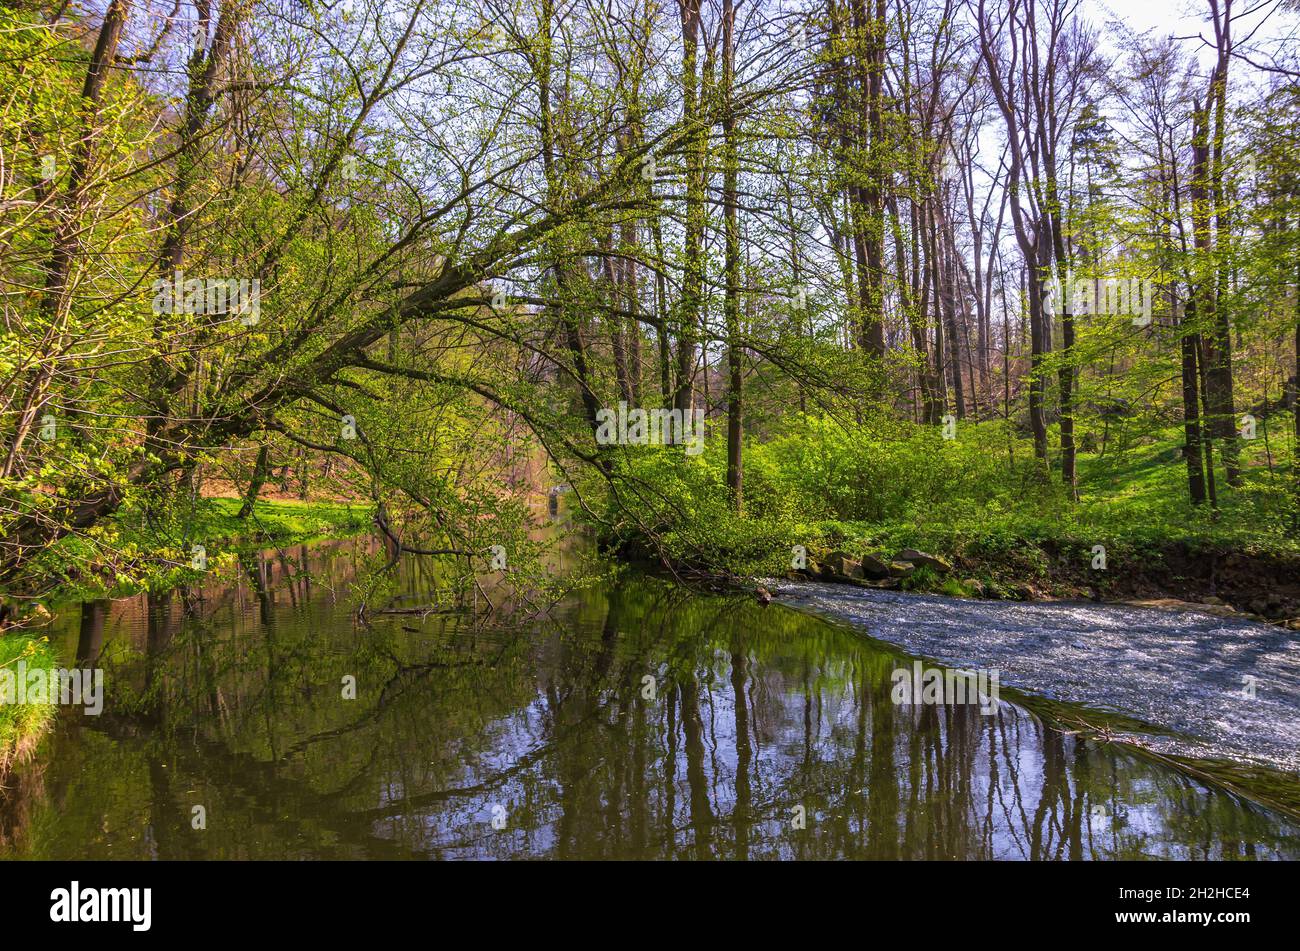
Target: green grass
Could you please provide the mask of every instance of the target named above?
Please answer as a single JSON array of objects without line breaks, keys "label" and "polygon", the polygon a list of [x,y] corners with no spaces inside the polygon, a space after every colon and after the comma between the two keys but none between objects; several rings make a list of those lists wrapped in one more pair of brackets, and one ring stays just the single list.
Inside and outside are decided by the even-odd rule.
[{"label": "green grass", "polygon": [[[1283,555],[1297,553],[1300,545],[1290,527],[1295,499],[1289,494],[1290,476],[1273,446],[1273,471],[1267,468],[1262,443],[1243,450],[1243,460],[1250,463],[1241,487],[1228,489],[1221,469],[1218,473],[1220,497],[1217,513],[1207,505],[1193,506],[1188,500],[1181,431],[1171,429],[1145,435],[1141,443],[1104,455],[1081,453],[1078,460],[1080,499],[1072,503],[1056,486],[1042,492],[1031,487],[1018,496],[1015,489],[977,501],[958,495],[903,516],[868,522],[831,520],[802,528],[813,535],[829,535],[835,544],[853,549],[895,552],[907,546],[973,562],[1004,565],[1015,570],[980,579],[990,583],[1046,579],[1051,551],[1081,564],[1087,563],[1093,545],[1104,545],[1113,564],[1160,557],[1160,552],[1179,545],[1203,551],[1239,551]],[[947,582],[934,581],[929,590],[942,590]],[[910,586],[926,587],[925,577]]]},{"label": "green grass", "polygon": [[88,536],[69,538],[52,548],[40,561],[46,576],[45,596],[72,599],[125,596],[143,590],[163,590],[197,576],[190,566],[192,550],[198,544],[205,548],[209,568],[234,558],[237,553],[261,548],[302,544],[326,537],[343,537],[363,531],[372,524],[373,510],[370,505],[323,502],[258,501],[248,519],[237,518],[242,500],[218,498],[174,504],[167,510],[147,518],[134,509],[123,512],[115,520],[91,530]]},{"label": "green grass", "polygon": [[299,543],[321,537],[347,534],[370,526],[373,509],[370,505],[319,502],[257,501],[253,513],[246,519],[236,518],[242,503],[241,499],[204,499],[192,514],[189,524],[193,541],[205,544],[229,544],[244,541],[275,543]]},{"label": "green grass", "polygon": [[[0,697],[0,776],[7,769],[15,754],[23,751],[40,737],[54,717],[56,707],[47,703],[5,703]],[[28,670],[35,668],[51,670],[56,666],[54,654],[45,639],[32,637],[19,632],[11,632],[0,637],[0,671],[9,670],[17,677],[17,661],[24,661]]]}]

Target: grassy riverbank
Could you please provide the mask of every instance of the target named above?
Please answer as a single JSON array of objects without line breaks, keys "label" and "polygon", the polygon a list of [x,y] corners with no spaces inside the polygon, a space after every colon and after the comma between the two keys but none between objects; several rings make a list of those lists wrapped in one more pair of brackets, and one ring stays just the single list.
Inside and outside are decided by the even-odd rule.
[{"label": "grassy riverbank", "polygon": [[1188,503],[1180,430],[1175,426],[1142,430],[1120,424],[1081,435],[1078,501],[1062,488],[1056,468],[1047,480],[1033,458],[1031,442],[1000,422],[960,424],[956,439],[944,440],[935,428],[899,424],[877,429],[850,429],[809,416],[780,436],[746,445],[744,514],[733,513],[725,486],[725,457],[712,446],[694,459],[650,448],[623,457],[624,472],[642,489],[633,496],[639,507],[610,505],[608,543],[630,555],[666,557],[680,567],[755,577],[784,575],[793,570],[799,545],[825,570],[832,555],[893,561],[907,548],[937,555],[951,567],[901,569],[888,585],[957,595],[1017,599],[1060,597],[1223,599],[1240,610],[1284,620],[1300,615],[1300,548],[1294,532],[1296,501],[1289,458],[1290,414],[1278,413],[1268,423],[1283,436],[1243,443],[1244,478],[1233,490],[1221,479],[1218,509]]},{"label": "grassy riverbank", "polygon": [[[126,596],[141,590],[163,590],[195,576],[192,564],[194,546],[202,546],[209,567],[216,567],[242,550],[302,544],[327,537],[341,537],[365,530],[373,523],[371,506],[329,502],[259,501],[248,517],[239,518],[241,499],[209,498],[149,520],[126,514],[98,536],[65,540],[40,558],[47,582],[43,598],[17,598],[10,601],[9,625],[0,631],[0,669],[14,669],[21,659],[28,669],[56,667],[57,659],[41,634],[49,618],[45,602]],[[18,758],[33,749],[53,719],[54,707],[49,704],[0,703],[0,776]]]},{"label": "grassy riverbank", "polygon": [[[0,778],[4,777],[13,763],[31,752],[53,719],[55,707],[47,703],[20,703],[4,694],[4,685],[0,683]],[[51,670],[56,666],[54,654],[47,641],[42,637],[24,634],[0,635],[0,677],[8,671],[9,678],[17,678],[21,663],[26,671],[37,669]]]},{"label": "grassy riverbank", "polygon": [[207,565],[213,566],[243,550],[300,544],[327,537],[342,537],[364,530],[372,524],[373,509],[370,505],[333,502],[258,501],[248,517],[238,517],[242,500],[229,498],[204,498],[148,519],[132,513],[119,518],[100,535],[65,540],[41,560],[48,581],[44,587],[60,598],[118,597],[146,589],[161,590],[181,582],[191,575],[195,546],[202,546]]}]

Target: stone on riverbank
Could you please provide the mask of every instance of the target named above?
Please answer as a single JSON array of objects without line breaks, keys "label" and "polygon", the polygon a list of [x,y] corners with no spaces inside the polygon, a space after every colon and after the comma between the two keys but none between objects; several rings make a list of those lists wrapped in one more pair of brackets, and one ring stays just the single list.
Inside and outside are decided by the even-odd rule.
[{"label": "stone on riverbank", "polygon": [[907,561],[895,560],[890,563],[889,569],[891,578],[903,578],[909,576],[915,569],[915,565]]},{"label": "stone on riverbank", "polygon": [[852,555],[839,551],[834,551],[828,556],[827,563],[835,576],[857,580],[862,580],[864,575],[862,563]]},{"label": "stone on riverbank", "polygon": [[890,561],[873,553],[864,553],[861,559],[861,568],[864,577],[873,580],[883,580],[890,577]]},{"label": "stone on riverbank", "polygon": [[914,549],[908,548],[898,553],[897,560],[910,563],[917,567],[927,567],[940,572],[950,572],[951,564],[943,558]]}]

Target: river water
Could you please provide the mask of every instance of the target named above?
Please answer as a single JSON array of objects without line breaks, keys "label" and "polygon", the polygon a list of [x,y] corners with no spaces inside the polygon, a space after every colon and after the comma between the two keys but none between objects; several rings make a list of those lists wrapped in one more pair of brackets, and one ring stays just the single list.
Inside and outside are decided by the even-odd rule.
[{"label": "river water", "polygon": [[[1115,738],[1081,727],[1101,715],[1045,676],[1017,669],[995,712],[973,704],[895,704],[892,674],[920,657],[965,664],[1009,661],[974,636],[999,624],[1005,607],[937,599],[836,602],[833,593],[810,587],[785,593],[792,603],[761,607],[748,598],[698,595],[642,575],[583,591],[539,618],[383,615],[361,624],[352,613],[351,584],[376,553],[370,541],[358,539],[247,557],[238,577],[205,588],[62,609],[50,636],[65,662],[103,667],[109,697],[101,717],[66,708],[36,759],[15,771],[0,798],[0,858],[943,858],[947,859],[1300,858],[1300,824],[1284,811],[1298,784],[1283,760],[1224,775],[1220,755],[1192,758],[1193,746],[1140,748],[1178,734],[1159,724],[1125,720]],[[1060,617],[1013,615],[1026,652],[1030,626],[1074,640],[1084,637]],[[973,649],[943,651],[934,640],[907,643],[907,628],[944,631],[950,647],[971,633]],[[426,579],[408,563],[400,581],[407,605],[426,601]],[[1090,606],[1101,617],[1134,627],[1128,609]]]}]

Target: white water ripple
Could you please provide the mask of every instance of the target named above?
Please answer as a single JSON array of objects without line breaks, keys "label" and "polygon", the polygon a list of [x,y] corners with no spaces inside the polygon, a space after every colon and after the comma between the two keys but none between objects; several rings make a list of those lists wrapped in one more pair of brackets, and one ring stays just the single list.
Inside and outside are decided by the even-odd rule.
[{"label": "white water ripple", "polygon": [[[1292,772],[1300,771],[1300,634],[1280,627],[1195,612],[1076,602],[1006,603],[856,588],[838,584],[774,581],[774,592],[782,602],[846,621],[875,638],[954,667],[998,668],[1001,683],[1030,693],[1129,716],[1179,735],[1142,737],[1144,744],[1165,753],[1203,758],[1224,758]],[[1248,697],[1247,677],[1254,677],[1254,698]]]}]

